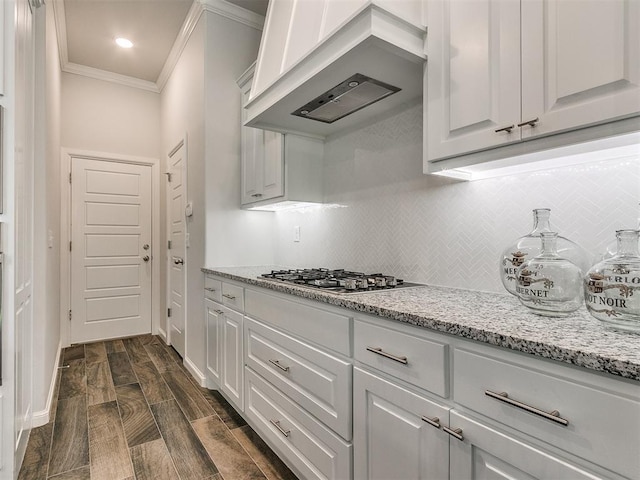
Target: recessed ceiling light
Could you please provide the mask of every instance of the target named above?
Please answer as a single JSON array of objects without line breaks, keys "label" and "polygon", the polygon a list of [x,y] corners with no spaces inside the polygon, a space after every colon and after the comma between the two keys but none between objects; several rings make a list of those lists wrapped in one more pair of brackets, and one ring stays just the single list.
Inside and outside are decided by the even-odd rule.
[{"label": "recessed ceiling light", "polygon": [[133,45],[133,43],[129,40],[125,38],[119,37],[120,38],[116,38],[115,41],[117,45],[123,48],[131,48]]}]

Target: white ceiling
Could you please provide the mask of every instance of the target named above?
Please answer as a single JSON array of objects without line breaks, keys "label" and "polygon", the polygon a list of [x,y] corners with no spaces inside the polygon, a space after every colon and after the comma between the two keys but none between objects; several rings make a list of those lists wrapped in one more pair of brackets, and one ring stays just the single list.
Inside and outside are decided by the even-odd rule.
[{"label": "white ceiling", "polygon": [[[63,71],[66,63],[71,66],[68,70],[76,73],[91,72],[104,78],[123,76],[138,80],[142,84],[156,84],[186,21],[188,22],[193,0],[59,0],[57,15],[64,18],[57,20],[62,53]],[[259,15],[265,16],[268,0],[214,0],[215,7],[227,8],[229,3]],[[124,49],[116,46],[113,40],[117,37],[126,37],[134,43],[133,49]]]}]

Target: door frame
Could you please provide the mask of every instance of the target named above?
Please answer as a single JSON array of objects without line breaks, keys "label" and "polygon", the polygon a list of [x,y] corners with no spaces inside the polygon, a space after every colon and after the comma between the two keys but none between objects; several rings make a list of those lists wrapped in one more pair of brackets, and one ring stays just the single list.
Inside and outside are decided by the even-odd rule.
[{"label": "door frame", "polygon": [[152,262],[151,289],[151,328],[153,334],[157,334],[159,329],[161,316],[160,307],[161,256],[160,239],[160,186],[159,182],[160,170],[160,160],[156,158],[117,154],[69,148],[61,148],[61,207],[60,250],[60,334],[62,347],[70,346],[70,323],[68,315],[71,307],[71,257],[69,249],[69,243],[71,239],[71,185],[69,181],[73,158],[82,158],[92,160],[151,166],[151,240],[152,244],[151,255],[155,260],[156,267]]},{"label": "door frame", "polygon": [[[169,163],[172,156],[179,151],[180,148],[184,147],[184,159],[182,167],[182,171],[183,193],[185,201],[185,205],[188,198],[188,180],[187,176],[188,172],[187,166],[188,158],[188,152],[187,135],[185,134],[179,141],[174,143],[173,146],[166,155],[165,160],[166,163],[163,175],[169,173]],[[184,275],[184,303],[183,307],[184,315],[184,346],[185,360],[187,356],[187,323],[188,309],[187,298],[188,250],[187,237],[188,223],[185,217],[185,249],[183,269]],[[167,242],[171,237],[171,218],[169,201],[170,199],[170,191],[166,178],[163,178],[165,189],[165,203],[166,207],[164,213],[165,235]],[[171,298],[171,287],[170,283],[171,275],[171,262],[172,256],[167,243],[163,245],[165,256],[166,288],[165,295],[168,303]],[[164,333],[161,325],[160,330],[160,335],[164,334],[164,338],[167,344],[171,346],[171,335],[170,320],[167,309],[167,304],[163,313],[164,323],[163,321]]]}]

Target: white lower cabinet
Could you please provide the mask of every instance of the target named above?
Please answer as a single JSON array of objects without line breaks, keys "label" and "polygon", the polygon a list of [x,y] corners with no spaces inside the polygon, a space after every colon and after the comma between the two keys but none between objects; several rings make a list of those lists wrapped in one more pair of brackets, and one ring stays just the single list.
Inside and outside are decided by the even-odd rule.
[{"label": "white lower cabinet", "polygon": [[354,479],[403,480],[446,480],[449,476],[449,436],[440,429],[441,425],[448,425],[449,407],[430,400],[407,389],[357,367],[354,370]]},{"label": "white lower cabinet", "polygon": [[243,411],[243,376],[244,372],[243,355],[243,314],[224,307],[222,318],[222,340],[224,347],[222,350],[222,373],[220,387],[230,401]]},{"label": "white lower cabinet", "polygon": [[222,334],[222,320],[224,313],[220,305],[205,297],[205,316],[207,336],[206,351],[206,364],[209,387],[214,388],[219,388],[220,384],[221,368],[221,358],[222,344],[221,340]]}]

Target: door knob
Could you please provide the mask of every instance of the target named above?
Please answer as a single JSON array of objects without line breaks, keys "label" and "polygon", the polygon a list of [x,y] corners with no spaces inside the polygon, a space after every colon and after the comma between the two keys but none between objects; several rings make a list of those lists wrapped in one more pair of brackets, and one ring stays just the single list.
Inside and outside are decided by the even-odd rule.
[{"label": "door knob", "polygon": [[144,244],[143,247],[144,250],[149,250],[150,246],[149,244]]},{"label": "door knob", "polygon": [[143,258],[144,263],[145,262],[148,262],[150,259],[151,258],[147,255],[146,254]]},{"label": "door knob", "polygon": [[174,264],[177,265],[182,265],[184,264],[184,260],[182,258],[174,257]]}]

